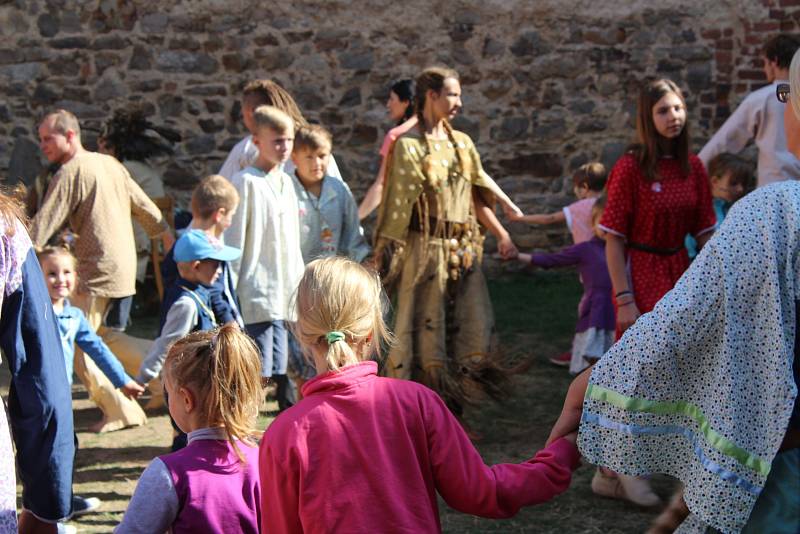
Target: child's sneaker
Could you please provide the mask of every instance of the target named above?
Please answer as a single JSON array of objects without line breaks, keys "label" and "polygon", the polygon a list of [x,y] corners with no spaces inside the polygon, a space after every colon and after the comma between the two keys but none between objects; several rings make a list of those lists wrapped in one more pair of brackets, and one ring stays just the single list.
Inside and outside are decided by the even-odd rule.
[{"label": "child's sneaker", "polygon": [[73,517],[90,513],[95,511],[100,507],[101,503],[100,499],[93,497],[85,498],[75,495],[74,495],[72,499],[73,512],[72,515]]},{"label": "child's sneaker", "polygon": [[57,534],[77,534],[77,528],[74,526],[59,522],[57,525]]},{"label": "child's sneaker", "polygon": [[549,361],[553,364],[557,366],[565,367],[569,367],[571,360],[571,356],[572,356],[570,352],[565,352],[559,355],[549,358]]}]

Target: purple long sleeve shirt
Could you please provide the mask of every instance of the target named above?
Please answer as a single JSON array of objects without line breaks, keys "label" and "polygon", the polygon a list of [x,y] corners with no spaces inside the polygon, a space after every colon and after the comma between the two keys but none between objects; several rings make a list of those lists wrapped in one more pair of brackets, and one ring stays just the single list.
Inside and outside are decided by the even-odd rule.
[{"label": "purple long sleeve shirt", "polygon": [[543,268],[577,266],[584,287],[584,291],[579,306],[579,316],[576,326],[576,332],[582,332],[592,327],[599,329],[614,331],[616,327],[614,306],[612,300],[613,290],[606,262],[605,249],[605,241],[594,236],[591,240],[574,245],[552,254],[532,254],[531,264]]}]

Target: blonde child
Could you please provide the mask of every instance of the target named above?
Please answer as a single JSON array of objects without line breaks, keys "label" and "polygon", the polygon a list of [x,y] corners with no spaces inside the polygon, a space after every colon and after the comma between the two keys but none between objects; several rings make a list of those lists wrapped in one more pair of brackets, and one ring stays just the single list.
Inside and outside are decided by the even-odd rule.
[{"label": "blonde child", "polygon": [[[239,196],[235,188],[225,177],[218,175],[208,175],[196,186],[192,194],[191,203],[192,221],[188,228],[205,232],[212,239],[222,241],[224,232],[230,225],[239,203]],[[209,289],[212,310],[218,324],[235,322],[244,328],[244,323],[233,283],[230,267],[227,262],[220,262],[221,272],[217,280]],[[169,287],[179,275],[172,249],[166,255],[161,268],[165,287]]]},{"label": "blonde child", "polygon": [[592,207],[597,198],[602,195],[607,178],[607,172],[603,164],[599,162],[591,162],[581,166],[573,175],[573,191],[578,200],[565,207],[559,211],[547,214],[534,214],[526,215],[509,213],[510,220],[525,222],[530,224],[543,225],[566,223],[572,235],[575,244],[590,240],[594,237],[591,212]]},{"label": "blonde child", "polygon": [[291,177],[282,171],[281,167],[288,159],[292,151],[294,136],[294,122],[287,114],[272,106],[260,106],[253,111],[254,132],[253,141],[259,150],[255,163],[234,175],[232,181],[239,194],[241,205],[235,214],[226,236],[228,243],[242,250],[241,259],[231,264],[234,283],[241,302],[246,331],[253,337],[262,354],[262,377],[274,379],[277,386],[278,409],[283,410],[292,405],[287,375],[288,337],[285,322],[294,320],[290,307],[290,298],[302,276],[304,263],[300,246],[300,234],[297,198]]},{"label": "blonde child", "polygon": [[598,360],[611,346],[615,339],[615,319],[613,302],[611,298],[612,288],[605,257],[605,235],[597,226],[605,205],[605,197],[599,197],[593,205],[591,213],[592,217],[593,238],[553,254],[519,254],[518,261],[544,268],[560,267],[575,265],[579,271],[584,290],[578,309],[579,315],[571,353],[570,372],[576,374]]},{"label": "blonde child", "polygon": [[170,349],[164,364],[163,377],[170,414],[181,430],[188,434],[188,445],[182,450],[154,459],[142,474],[121,524],[114,531],[119,534],[177,532],[216,532],[259,533],[260,499],[256,421],[261,394],[259,379],[260,363],[257,350],[251,340],[234,325],[230,324],[216,330],[195,332],[177,341]]},{"label": "blonde child", "polygon": [[[338,531],[383,532],[389,524],[395,532],[440,532],[436,491],[456,510],[494,518],[514,516],[520,507],[546,501],[567,488],[578,458],[573,436],[566,436],[524,463],[486,466],[459,423],[435,392],[416,382],[379,377],[377,363],[369,359],[389,337],[383,319],[385,301],[379,276],[347,258],[333,257],[313,261],[306,269],[295,296],[298,319],[295,331],[300,342],[312,356],[319,376],[303,384],[303,399],[272,422],[262,441],[259,460],[262,489],[262,532],[325,532],[335,525]],[[368,504],[353,514],[353,502]]]},{"label": "blonde child", "polygon": [[[70,251],[62,246],[48,246],[37,253],[57,322],[64,357],[68,384],[72,384],[75,344],[93,360],[115,387],[132,400],[140,396],[145,389],[127,375],[121,364],[96,332],[92,329],[82,311],[70,304],[69,299],[76,287],[76,260]],[[73,516],[91,512],[97,509],[101,503],[96,497],[85,498],[73,494],[72,502],[73,508]]]}]

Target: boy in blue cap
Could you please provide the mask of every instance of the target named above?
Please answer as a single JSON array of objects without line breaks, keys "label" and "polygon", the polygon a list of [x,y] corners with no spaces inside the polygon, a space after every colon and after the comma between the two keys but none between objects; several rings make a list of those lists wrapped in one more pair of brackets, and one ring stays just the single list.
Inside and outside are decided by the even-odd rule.
[{"label": "boy in blue cap", "polygon": [[[177,241],[173,249],[174,258],[177,264],[179,275],[166,291],[162,305],[159,335],[141,365],[136,381],[144,385],[159,375],[169,347],[173,343],[191,332],[214,329],[217,325],[211,306],[209,290],[219,276],[221,263],[238,259],[242,253],[239,249],[227,246],[199,230],[189,230]],[[185,435],[179,435],[173,441],[172,451],[185,447]]]}]

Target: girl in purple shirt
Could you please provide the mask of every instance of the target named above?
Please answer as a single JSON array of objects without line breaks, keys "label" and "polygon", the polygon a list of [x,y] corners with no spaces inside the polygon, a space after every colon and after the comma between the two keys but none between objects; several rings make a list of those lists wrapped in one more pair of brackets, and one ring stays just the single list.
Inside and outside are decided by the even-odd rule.
[{"label": "girl in purple shirt", "polygon": [[260,382],[260,357],[254,344],[233,322],[217,330],[194,332],[176,342],[169,351],[162,372],[165,394],[170,413],[180,429],[188,434],[188,445],[179,451],[154,459],[142,474],[121,524],[115,529],[115,533],[230,533],[258,534],[260,519],[260,491],[255,424],[262,392]]},{"label": "girl in purple shirt", "polygon": [[605,197],[599,197],[592,208],[592,226],[595,237],[552,254],[518,254],[519,261],[544,268],[560,267],[576,265],[579,271],[584,290],[579,306],[579,315],[571,353],[570,372],[576,374],[598,360],[613,344],[615,336],[615,314],[611,297],[612,287],[605,257],[605,244],[603,231],[599,229],[598,224],[605,205]]}]

